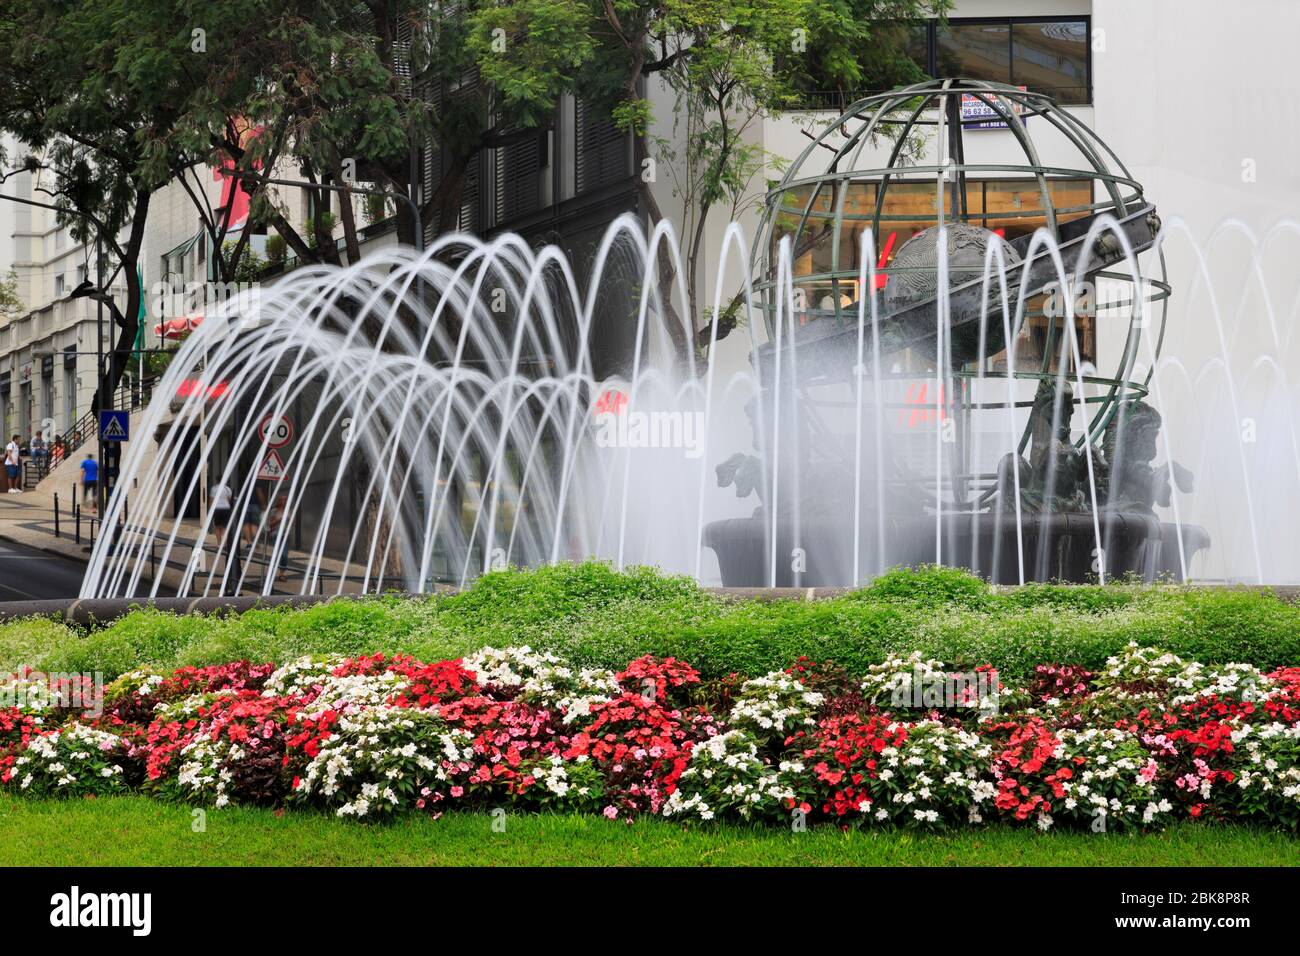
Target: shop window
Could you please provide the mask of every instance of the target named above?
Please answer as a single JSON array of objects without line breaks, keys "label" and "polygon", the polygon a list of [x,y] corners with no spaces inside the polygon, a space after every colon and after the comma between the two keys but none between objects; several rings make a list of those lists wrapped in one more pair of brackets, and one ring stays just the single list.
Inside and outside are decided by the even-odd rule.
[{"label": "shop window", "polygon": [[[902,59],[930,77],[964,77],[1014,85],[1048,95],[1063,105],[1085,105],[1091,102],[1090,18],[1083,16],[1065,17],[952,18],[941,24],[935,20],[901,25],[907,31],[898,46]],[[864,89],[847,92],[835,89],[817,66],[816,51],[812,51],[812,78],[801,96],[800,107],[811,109],[841,110],[859,96],[880,92],[909,81],[900,63],[879,76],[864,77]]]}]

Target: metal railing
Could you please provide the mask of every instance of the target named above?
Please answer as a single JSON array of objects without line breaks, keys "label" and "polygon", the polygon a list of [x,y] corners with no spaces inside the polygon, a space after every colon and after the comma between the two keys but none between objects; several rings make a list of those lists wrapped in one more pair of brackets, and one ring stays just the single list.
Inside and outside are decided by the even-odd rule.
[{"label": "metal railing", "polygon": [[[98,430],[98,417],[94,411],[88,411],[77,419],[60,434],[48,440],[46,446],[47,454],[38,457],[28,452],[23,459],[23,488],[32,488],[63,462],[74,456],[87,442],[97,438]],[[152,398],[156,377],[150,377],[137,382],[124,382],[113,392],[112,408],[133,411],[147,406]],[[55,454],[56,445],[62,449],[60,456]]]}]

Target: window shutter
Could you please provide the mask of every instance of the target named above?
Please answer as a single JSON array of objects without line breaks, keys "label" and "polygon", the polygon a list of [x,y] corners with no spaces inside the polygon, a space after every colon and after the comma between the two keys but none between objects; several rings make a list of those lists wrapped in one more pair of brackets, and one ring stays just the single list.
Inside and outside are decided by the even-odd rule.
[{"label": "window shutter", "polygon": [[497,148],[494,152],[496,190],[495,195],[495,223],[500,224],[536,211],[541,207],[540,175],[545,159],[543,152],[546,134],[543,130],[540,134]]},{"label": "window shutter", "polygon": [[577,195],[626,178],[630,174],[629,137],[615,127],[609,115],[580,100],[576,104],[575,118],[576,126],[575,186]]}]

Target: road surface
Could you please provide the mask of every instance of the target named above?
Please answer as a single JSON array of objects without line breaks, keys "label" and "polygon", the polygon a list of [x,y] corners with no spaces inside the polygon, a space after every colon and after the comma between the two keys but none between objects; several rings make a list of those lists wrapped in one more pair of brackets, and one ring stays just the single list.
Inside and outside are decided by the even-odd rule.
[{"label": "road surface", "polygon": [[13,601],[58,598],[75,598],[79,592],[85,568],[84,564],[11,542],[0,540],[0,601]]}]

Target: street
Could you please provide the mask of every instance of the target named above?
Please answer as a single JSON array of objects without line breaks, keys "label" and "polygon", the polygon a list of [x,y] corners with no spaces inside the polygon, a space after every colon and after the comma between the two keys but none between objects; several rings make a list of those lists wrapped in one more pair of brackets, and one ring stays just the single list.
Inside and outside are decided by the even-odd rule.
[{"label": "street", "polygon": [[85,566],[72,560],[59,557],[16,543],[0,540],[0,601],[13,601],[58,598],[75,598],[79,592]]}]

